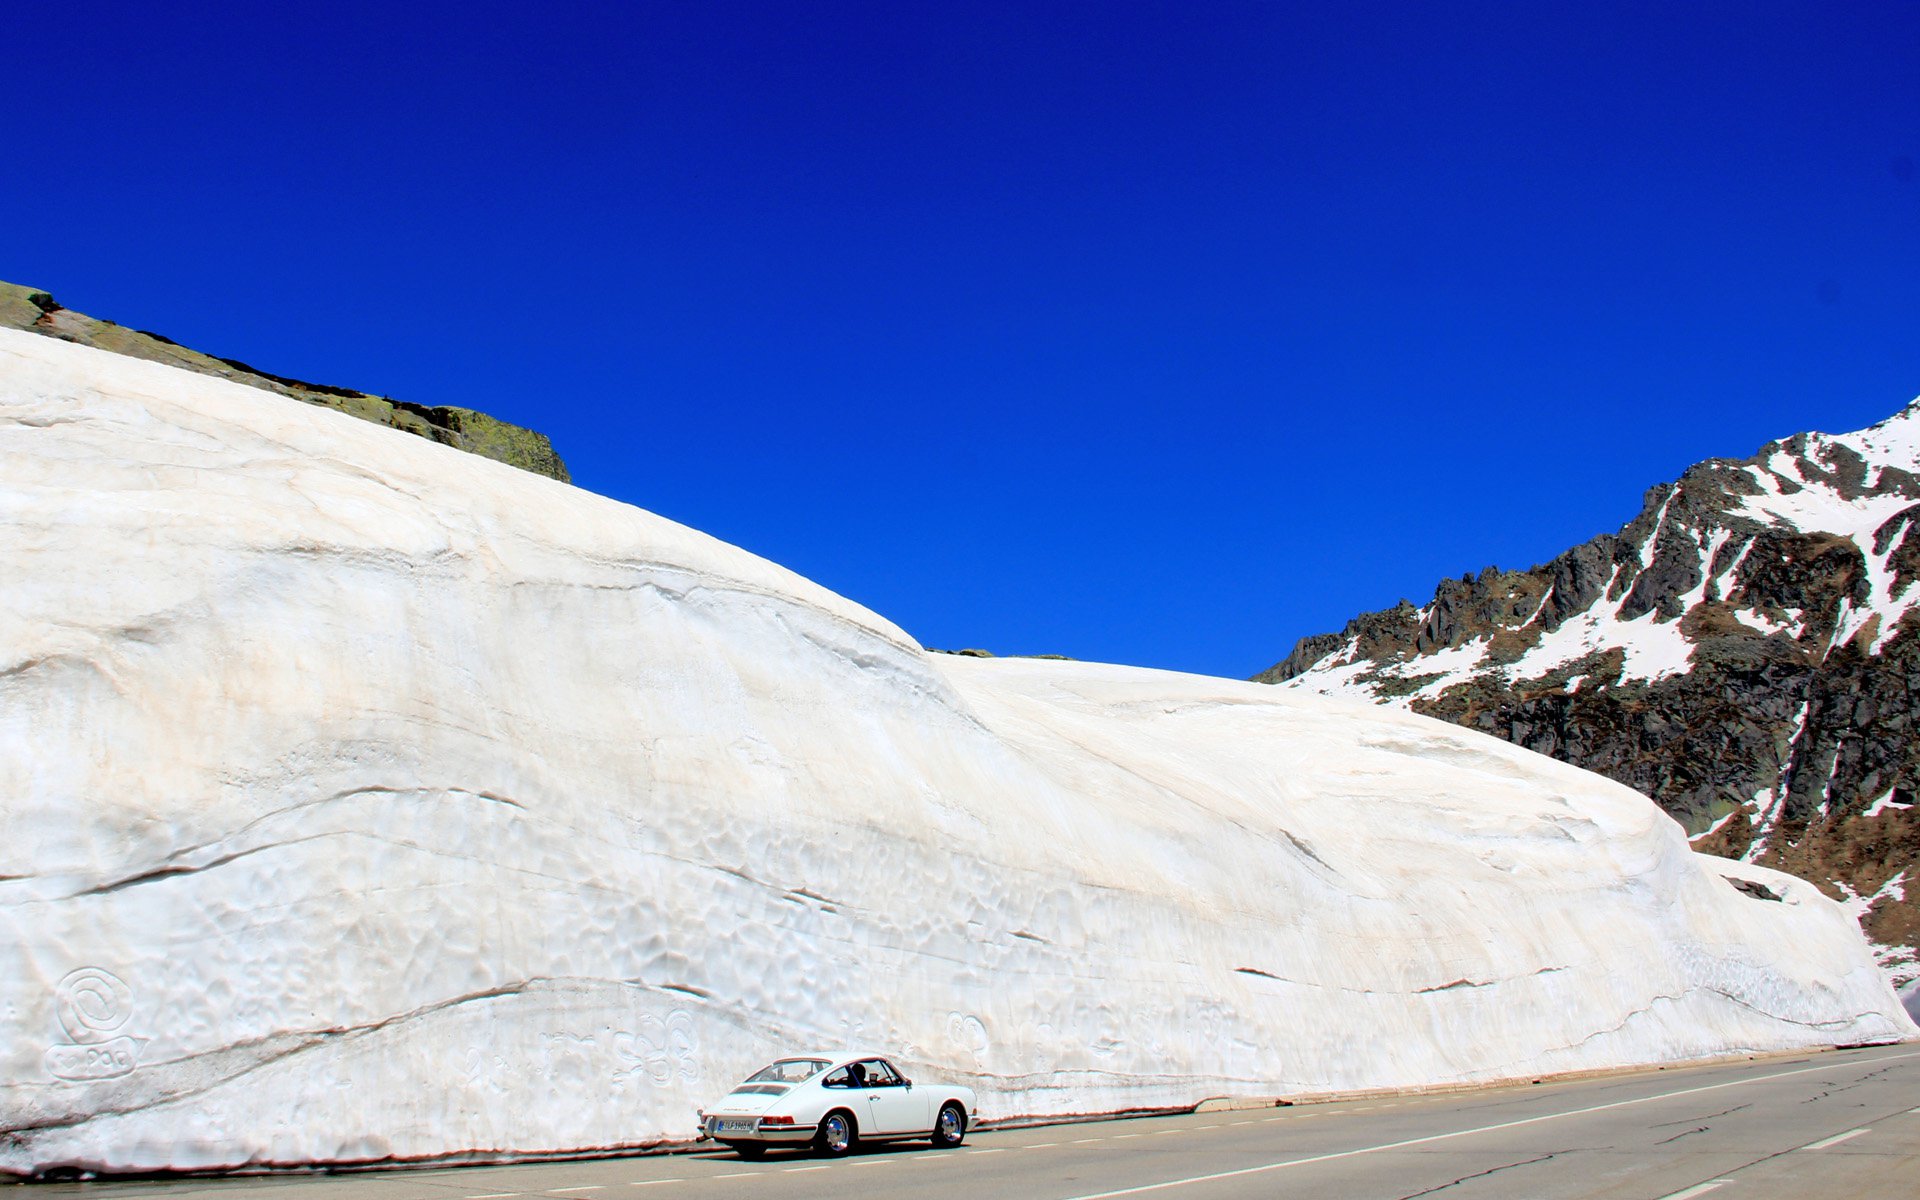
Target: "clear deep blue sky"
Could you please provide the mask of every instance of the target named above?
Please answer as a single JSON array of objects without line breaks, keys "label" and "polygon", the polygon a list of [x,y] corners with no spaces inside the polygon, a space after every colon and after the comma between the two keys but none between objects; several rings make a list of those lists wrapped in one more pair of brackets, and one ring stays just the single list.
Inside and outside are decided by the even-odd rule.
[{"label": "clear deep blue sky", "polygon": [[1484,565],[1527,566],[1632,517],[1643,490],[1711,454],[1746,454],[1776,435],[1871,424],[1920,392],[1920,5],[1905,3],[1420,4],[13,5],[0,40],[9,114],[0,120],[0,278],[49,289],[70,306],[284,374],[491,412],[549,433],[580,483],[762,553],[876,609],[930,645],[1032,651],[1243,676],[1280,659],[1297,639]]}]

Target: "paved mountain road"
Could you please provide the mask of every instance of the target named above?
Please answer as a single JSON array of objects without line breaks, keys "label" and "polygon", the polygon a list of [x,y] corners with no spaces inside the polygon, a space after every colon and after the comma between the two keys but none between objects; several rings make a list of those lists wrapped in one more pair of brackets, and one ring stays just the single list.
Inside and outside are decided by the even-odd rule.
[{"label": "paved mountain road", "polygon": [[34,1185],[20,1200],[696,1200],[849,1200],[908,1195],[936,1200],[1221,1200],[1294,1196],[1392,1200],[1437,1196],[1447,1200],[1686,1200],[1710,1195],[1714,1200],[1913,1200],[1920,1195],[1920,1045],[1908,1044],[1465,1093],[1110,1121],[974,1133],[959,1151],[935,1152],[921,1144],[878,1148],[833,1162],[783,1155],[748,1163],[725,1151],[556,1163],[215,1180],[139,1181]]}]

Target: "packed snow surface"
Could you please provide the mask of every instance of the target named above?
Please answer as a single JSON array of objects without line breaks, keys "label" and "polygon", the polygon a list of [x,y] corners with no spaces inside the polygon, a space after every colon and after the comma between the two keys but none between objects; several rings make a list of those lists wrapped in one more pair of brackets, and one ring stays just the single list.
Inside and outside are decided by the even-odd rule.
[{"label": "packed snow surface", "polygon": [[[1189,1104],[1209,1096],[1431,1084],[1914,1035],[1845,910],[1789,876],[1698,856],[1652,803],[1601,778],[1436,721],[1257,685],[1110,666],[937,657],[883,619],[772,564],[655,516],[533,475],[238,385],[0,330],[0,1147],[0,1169],[161,1169],[564,1152],[688,1137],[694,1112],[763,1060],[801,1046],[860,1043],[979,1089],[987,1117]],[[1765,883],[1783,902],[1743,895],[1723,875]]]}]

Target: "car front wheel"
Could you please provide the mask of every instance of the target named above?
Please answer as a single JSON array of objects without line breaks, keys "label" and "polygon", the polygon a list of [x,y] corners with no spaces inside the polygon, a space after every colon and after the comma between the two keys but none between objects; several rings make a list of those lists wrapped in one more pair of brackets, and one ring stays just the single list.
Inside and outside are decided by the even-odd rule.
[{"label": "car front wheel", "polygon": [[931,1141],[936,1148],[952,1148],[960,1145],[964,1137],[966,1126],[966,1115],[958,1104],[948,1103],[942,1107],[938,1115]]},{"label": "car front wheel", "polygon": [[823,1117],[816,1134],[814,1143],[817,1153],[831,1157],[844,1156],[850,1152],[857,1140],[857,1128],[851,1115],[843,1110],[835,1110]]}]

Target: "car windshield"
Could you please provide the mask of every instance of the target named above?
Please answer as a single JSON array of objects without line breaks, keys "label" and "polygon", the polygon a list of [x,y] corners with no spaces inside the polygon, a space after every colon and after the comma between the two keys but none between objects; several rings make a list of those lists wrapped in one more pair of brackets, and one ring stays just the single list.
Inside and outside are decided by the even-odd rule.
[{"label": "car windshield", "polygon": [[745,1082],[750,1083],[774,1083],[797,1084],[825,1069],[830,1064],[826,1060],[798,1058],[777,1061],[752,1074]]}]

